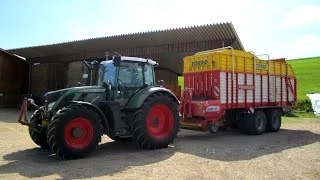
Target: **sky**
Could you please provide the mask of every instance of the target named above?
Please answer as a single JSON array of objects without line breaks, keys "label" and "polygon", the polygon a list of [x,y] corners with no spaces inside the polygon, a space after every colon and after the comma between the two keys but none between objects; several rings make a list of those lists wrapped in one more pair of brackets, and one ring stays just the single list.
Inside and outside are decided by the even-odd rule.
[{"label": "sky", "polygon": [[0,0],[0,48],[7,49],[42,45],[98,37],[148,31],[168,29],[172,28],[228,22],[232,23],[246,51],[253,51],[257,54],[269,54],[271,58],[285,58],[289,59],[298,58],[320,56],[320,0],[223,0],[198,0],[194,1],[182,0],[99,0],[92,1],[86,0],[57,0],[53,1],[45,0]]}]

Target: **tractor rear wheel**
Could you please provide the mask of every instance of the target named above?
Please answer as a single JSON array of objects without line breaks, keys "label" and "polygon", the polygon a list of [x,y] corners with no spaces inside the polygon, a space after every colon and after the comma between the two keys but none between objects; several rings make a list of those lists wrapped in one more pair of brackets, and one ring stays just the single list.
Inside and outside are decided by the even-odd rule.
[{"label": "tractor rear wheel", "polygon": [[45,149],[49,149],[49,146],[47,142],[47,138],[46,134],[47,128],[41,126],[42,119],[41,118],[41,114],[39,110],[36,110],[31,117],[30,121],[31,127],[30,125],[28,129],[29,133],[29,134],[34,143],[41,147],[41,148]]},{"label": "tractor rear wheel", "polygon": [[134,122],[134,131],[133,138],[141,148],[148,149],[158,149],[167,147],[171,142],[172,144],[176,137],[179,130],[179,114],[178,105],[174,101],[168,94],[162,93],[156,93],[149,96],[145,101],[142,106],[137,113]]},{"label": "tractor rear wheel", "polygon": [[52,151],[59,157],[65,159],[75,159],[84,157],[88,155],[93,152],[101,141],[102,131],[102,124],[100,119],[96,112],[95,112],[90,108],[85,106],[77,105],[73,104],[68,106],[57,112],[57,113],[49,123],[47,134],[48,139],[48,143]]}]

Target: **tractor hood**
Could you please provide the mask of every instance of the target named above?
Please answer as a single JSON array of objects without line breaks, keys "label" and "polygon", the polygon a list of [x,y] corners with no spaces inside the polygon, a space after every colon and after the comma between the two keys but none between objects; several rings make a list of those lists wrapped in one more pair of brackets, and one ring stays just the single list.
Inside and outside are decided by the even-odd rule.
[{"label": "tractor hood", "polygon": [[65,92],[71,90],[78,91],[89,92],[87,91],[93,92],[91,91],[96,92],[98,92],[94,90],[100,90],[103,88],[100,86],[81,86],[79,87],[74,87],[61,89],[53,91],[52,91],[45,93],[45,97],[50,96],[54,94],[58,94],[62,95]]},{"label": "tractor hood", "polygon": [[45,96],[45,103],[46,107],[50,110],[53,106],[59,104],[63,103],[67,103],[63,101],[69,101],[74,99],[69,99],[70,95],[86,93],[100,93],[105,92],[105,88],[104,88],[100,86],[79,86],[81,87],[76,87],[61,89],[45,93],[44,98]]}]

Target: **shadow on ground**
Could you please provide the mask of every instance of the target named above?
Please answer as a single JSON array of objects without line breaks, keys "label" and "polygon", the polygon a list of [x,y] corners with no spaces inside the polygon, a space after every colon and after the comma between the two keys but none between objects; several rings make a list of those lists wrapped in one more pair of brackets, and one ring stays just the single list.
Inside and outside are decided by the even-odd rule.
[{"label": "shadow on ground", "polygon": [[173,156],[175,152],[190,154],[204,158],[223,161],[234,161],[249,160],[258,157],[274,153],[278,153],[285,150],[314,143],[320,141],[320,135],[307,131],[282,129],[277,133],[269,133],[259,136],[247,136],[235,131],[220,132],[215,135],[211,135],[207,133],[183,130],[179,134],[179,136],[175,142],[174,147],[169,147],[164,149],[151,151],[143,150],[130,143],[126,144],[122,143],[113,142],[101,144],[96,152],[84,159],[64,161],[58,160],[56,156],[39,148],[29,149],[5,155],[3,158],[10,162],[7,164],[0,166],[0,174],[13,173],[18,173],[23,176],[31,178],[38,177],[42,177],[57,174],[64,178],[83,178],[98,177],[106,175],[111,175],[115,173],[123,171],[134,166],[139,166],[146,165],[163,161]]}]

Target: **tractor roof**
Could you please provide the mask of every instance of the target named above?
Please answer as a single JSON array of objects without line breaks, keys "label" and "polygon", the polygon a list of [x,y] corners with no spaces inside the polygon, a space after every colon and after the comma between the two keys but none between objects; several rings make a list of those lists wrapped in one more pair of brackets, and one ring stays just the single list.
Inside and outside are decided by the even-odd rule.
[{"label": "tractor roof", "polygon": [[148,63],[152,65],[157,65],[159,64],[151,59],[148,59],[136,57],[122,56],[121,55],[121,60],[124,61],[128,61],[143,62]]}]

